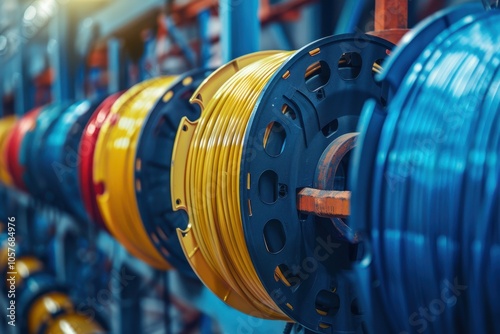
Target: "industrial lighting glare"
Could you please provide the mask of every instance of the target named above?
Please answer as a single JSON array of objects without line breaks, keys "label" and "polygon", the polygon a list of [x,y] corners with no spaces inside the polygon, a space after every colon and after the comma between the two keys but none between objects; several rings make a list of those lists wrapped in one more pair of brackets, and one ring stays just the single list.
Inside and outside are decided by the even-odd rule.
[{"label": "industrial lighting glare", "polygon": [[37,2],[37,8],[39,12],[44,13],[47,17],[51,17],[54,13],[57,7],[56,1],[52,0],[41,0]]},{"label": "industrial lighting glare", "polygon": [[5,35],[0,35],[0,52],[3,52],[7,47],[8,41],[7,37],[3,36]]},{"label": "industrial lighting glare", "polygon": [[35,6],[33,5],[31,5],[25,10],[24,15],[24,19],[25,21],[29,21],[33,20],[36,16],[37,14],[37,10]]}]

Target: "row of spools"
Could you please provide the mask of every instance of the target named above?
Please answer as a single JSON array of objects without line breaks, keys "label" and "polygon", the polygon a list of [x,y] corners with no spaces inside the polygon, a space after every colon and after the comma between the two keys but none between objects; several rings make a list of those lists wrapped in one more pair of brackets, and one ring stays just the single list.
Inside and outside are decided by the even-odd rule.
[{"label": "row of spools", "polygon": [[[132,254],[159,269],[175,268],[192,277],[194,272],[217,296],[236,309],[258,317],[294,321],[320,333],[359,332],[368,325],[375,332],[499,332],[497,291],[499,230],[499,106],[498,84],[500,20],[498,11],[484,11],[480,6],[468,5],[440,13],[413,31],[384,63],[394,45],[380,38],[366,35],[339,35],[317,41],[296,52],[265,52],[244,56],[214,71],[198,70],[181,76],[154,78],[96,103],[86,101],[68,105],[51,105],[30,112],[18,120],[2,119],[2,181],[72,213],[77,219],[94,221],[118,239]],[[317,185],[316,167],[326,149],[340,136],[360,130],[360,138],[348,166],[338,168],[332,190],[352,190],[350,221],[337,222],[298,212],[296,194],[300,189]],[[422,315],[421,308],[433,313]],[[359,279],[352,280],[353,269]]]},{"label": "row of spools", "polygon": [[[162,141],[155,138],[165,135],[158,132],[165,121],[173,122],[172,129],[167,129],[175,136],[175,125],[181,119],[168,119],[176,116],[168,111],[179,106],[175,103],[184,103],[196,118],[196,110],[187,103],[196,86],[211,72],[207,70],[193,71],[178,78],[171,77],[152,79],[100,101],[81,101],[71,104],[67,103],[55,104],[34,109],[18,119],[13,116],[4,117],[0,122],[2,164],[0,177],[3,184],[28,193],[35,198],[69,213],[79,221],[96,223],[99,227],[112,233],[124,244],[131,253],[156,268],[169,269],[168,256],[161,256],[154,246],[141,225],[141,219],[135,195],[136,186],[139,179],[133,174],[138,161],[144,161],[144,169],[157,168],[157,173],[149,173],[145,178],[162,178],[167,171],[160,168],[171,158],[163,155]],[[154,207],[154,203],[148,204],[152,200],[161,201],[161,199],[144,198],[146,210]],[[166,93],[177,95],[167,107]],[[144,126],[149,131],[138,138],[147,116],[149,120]],[[137,146],[143,148],[136,157]],[[186,224],[178,223],[176,227],[186,227]]]}]

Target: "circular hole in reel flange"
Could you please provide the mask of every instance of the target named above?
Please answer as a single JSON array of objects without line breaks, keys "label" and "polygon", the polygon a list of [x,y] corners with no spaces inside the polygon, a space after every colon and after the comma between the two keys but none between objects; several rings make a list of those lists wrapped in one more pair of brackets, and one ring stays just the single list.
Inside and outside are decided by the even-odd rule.
[{"label": "circular hole in reel flange", "polygon": [[278,186],[278,176],[275,172],[271,170],[267,170],[260,175],[259,182],[259,197],[263,203],[269,204],[273,204],[277,201],[279,193]]},{"label": "circular hole in reel flange", "polygon": [[283,104],[282,109],[282,114],[286,116],[293,120],[297,119],[296,118],[296,114],[294,110],[287,104]]},{"label": "circular hole in reel flange", "polygon": [[360,307],[360,305],[358,299],[359,298],[354,298],[351,303],[350,309],[352,314],[358,316],[362,315],[363,313]]},{"label": "circular hole in reel flange", "polygon": [[316,296],[315,305],[317,313],[323,316],[335,316],[338,312],[340,308],[340,299],[338,295],[334,292],[326,290],[320,290]]},{"label": "circular hole in reel flange", "polygon": [[286,235],[283,224],[282,222],[276,219],[272,219],[265,224],[263,234],[264,240],[266,247],[267,251],[273,254],[277,254],[284,249],[286,242]]},{"label": "circular hole in reel flange", "polygon": [[278,122],[275,121],[268,124],[265,131],[263,141],[263,146],[266,153],[272,157],[276,157],[280,155],[283,151],[285,147],[287,134],[283,126]]},{"label": "circular hole in reel flange", "polygon": [[339,127],[339,123],[338,119],[334,119],[322,128],[322,132],[325,137],[327,137],[327,138],[336,133]]},{"label": "circular hole in reel flange", "polygon": [[314,92],[325,86],[330,81],[331,71],[329,66],[326,62],[322,61],[318,61],[310,65],[307,69],[305,75],[305,80],[306,86],[309,91]]},{"label": "circular hole in reel flange", "polygon": [[276,267],[274,271],[274,278],[276,282],[280,282],[284,284],[285,286],[291,288],[289,289],[295,290],[299,287],[302,282],[302,280],[299,275],[300,274],[294,274],[292,270],[285,264],[281,264],[277,266]]},{"label": "circular hole in reel flange", "polygon": [[378,59],[373,63],[372,68],[372,70],[373,78],[376,84],[379,86],[381,85],[381,81],[377,80],[377,75],[381,74],[382,70],[383,59]]},{"label": "circular hole in reel flange", "polygon": [[281,183],[279,184],[278,193],[280,198],[285,198],[287,196],[288,192],[288,186],[285,184],[281,184]]},{"label": "circular hole in reel flange", "polygon": [[352,80],[356,79],[359,75],[361,71],[362,65],[362,59],[360,54],[356,52],[347,52],[342,55],[339,60],[338,65],[338,69],[340,77],[345,80]]}]

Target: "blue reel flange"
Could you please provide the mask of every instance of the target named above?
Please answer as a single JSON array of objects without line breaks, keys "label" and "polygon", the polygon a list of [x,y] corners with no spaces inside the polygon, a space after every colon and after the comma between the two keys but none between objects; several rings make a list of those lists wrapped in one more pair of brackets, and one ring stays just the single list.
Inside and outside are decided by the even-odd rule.
[{"label": "blue reel flange", "polygon": [[[355,131],[364,102],[372,97],[383,104],[386,99],[382,85],[375,81],[375,64],[381,65],[393,47],[392,43],[374,36],[349,34],[330,37],[314,42],[296,53],[281,67],[269,82],[260,98],[247,129],[241,171],[240,202],[247,246],[255,268],[263,285],[276,303],[290,318],[311,330],[322,333],[357,333],[363,329],[363,319],[357,300],[358,294],[351,280],[353,263],[356,259],[357,245],[348,240],[337,230],[329,219],[301,213],[297,210],[297,194],[302,188],[314,186],[317,164],[323,153],[336,138]],[[336,190],[346,190],[345,173],[336,184]]]},{"label": "blue reel flange", "polygon": [[[136,198],[144,227],[159,253],[166,255],[166,260],[182,273],[193,278],[197,278],[186,259],[177,237],[176,229],[186,229],[188,222],[188,218],[183,211],[173,211],[171,203],[170,180],[170,167],[175,138],[181,120],[184,116],[191,120],[197,120],[200,116],[200,110],[197,106],[190,104],[189,100],[200,83],[211,74],[213,70],[199,69],[185,73],[176,80],[162,98],[148,115],[142,128],[137,148],[135,176],[136,180],[141,186],[136,189]],[[168,257],[162,249],[167,249]]]}]

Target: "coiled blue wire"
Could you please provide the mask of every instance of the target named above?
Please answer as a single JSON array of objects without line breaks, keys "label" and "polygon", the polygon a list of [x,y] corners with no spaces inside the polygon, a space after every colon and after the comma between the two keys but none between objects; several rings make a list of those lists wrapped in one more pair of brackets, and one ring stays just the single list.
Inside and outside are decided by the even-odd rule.
[{"label": "coiled blue wire", "polygon": [[[362,198],[365,194],[355,194],[357,187],[353,188],[353,212],[359,199],[367,203],[368,212],[363,215],[353,215],[353,226],[364,229],[371,251],[370,275],[362,274],[361,281],[370,295],[366,309],[377,309],[378,315],[374,328],[376,332],[385,333],[425,332],[432,333],[500,333],[500,295],[497,287],[500,277],[500,264],[496,264],[500,254],[498,178],[500,174],[500,93],[500,13],[496,10],[466,17],[438,35],[423,51],[411,68],[390,104],[381,131],[374,164],[360,156],[353,174],[371,180],[369,198]],[[365,165],[372,165],[373,169],[362,171]],[[371,178],[366,178],[362,173],[372,173]],[[366,135],[362,140],[370,141]]]},{"label": "coiled blue wire", "polygon": [[78,178],[78,169],[80,161],[79,145],[85,127],[100,101],[93,103],[87,99],[73,104],[68,108],[64,112],[56,121],[47,138],[40,161],[42,173],[46,179],[51,185],[50,191],[54,193],[56,204],[63,209],[74,215],[75,218],[86,221],[87,217],[80,193]]},{"label": "coiled blue wire", "polygon": [[40,200],[51,202],[53,199],[46,191],[50,186],[45,178],[39,173],[40,169],[40,156],[43,151],[42,147],[46,140],[47,136],[57,119],[64,111],[68,106],[67,102],[59,104],[53,104],[46,107],[41,111],[37,118],[35,127],[27,132],[23,140],[20,151],[20,164],[25,167],[23,178],[31,195]]}]

